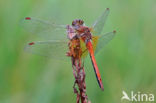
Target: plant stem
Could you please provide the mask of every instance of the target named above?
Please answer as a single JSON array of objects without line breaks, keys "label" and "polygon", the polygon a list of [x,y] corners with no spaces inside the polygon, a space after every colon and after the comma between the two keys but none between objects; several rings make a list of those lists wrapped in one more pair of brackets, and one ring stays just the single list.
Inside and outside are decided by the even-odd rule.
[{"label": "plant stem", "polygon": [[[81,101],[81,103],[90,103],[92,102],[88,101],[88,97],[86,93],[86,89],[85,78],[85,72],[83,63],[81,63],[81,59],[76,59],[72,58],[72,62],[73,74],[75,78],[74,87],[73,85],[74,93],[77,94],[77,102],[75,103],[80,103],[80,99]],[[78,88],[76,88],[77,85]]]}]

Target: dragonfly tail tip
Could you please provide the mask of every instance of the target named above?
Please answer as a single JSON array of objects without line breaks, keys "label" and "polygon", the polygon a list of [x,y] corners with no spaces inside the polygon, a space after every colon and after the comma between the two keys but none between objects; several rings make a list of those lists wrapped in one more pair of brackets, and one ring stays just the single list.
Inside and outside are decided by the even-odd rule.
[{"label": "dragonfly tail tip", "polygon": [[102,91],[104,91],[104,88],[101,88]]}]

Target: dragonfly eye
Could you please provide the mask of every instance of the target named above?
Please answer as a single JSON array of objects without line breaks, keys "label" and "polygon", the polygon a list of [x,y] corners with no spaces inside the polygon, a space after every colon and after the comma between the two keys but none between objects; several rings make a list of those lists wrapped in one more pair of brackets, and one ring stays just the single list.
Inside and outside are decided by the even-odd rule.
[{"label": "dragonfly eye", "polygon": [[79,24],[82,25],[83,25],[84,21],[83,20],[79,20]]},{"label": "dragonfly eye", "polygon": [[83,25],[84,21],[83,23],[83,20],[77,19],[72,22],[72,26],[79,26]]},{"label": "dragonfly eye", "polygon": [[72,22],[72,26],[76,26],[77,22],[75,20]]}]

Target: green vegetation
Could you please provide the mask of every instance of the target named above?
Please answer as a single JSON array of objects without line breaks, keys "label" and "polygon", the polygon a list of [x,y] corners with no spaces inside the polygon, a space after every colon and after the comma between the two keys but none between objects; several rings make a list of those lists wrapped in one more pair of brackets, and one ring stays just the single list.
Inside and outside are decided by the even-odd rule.
[{"label": "green vegetation", "polygon": [[156,1],[154,0],[84,0],[43,0],[45,1],[37,0],[1,0],[0,3],[0,103],[76,103],[76,95],[74,95],[72,87],[74,82],[74,76],[73,78],[71,63],[56,62],[52,57],[51,59],[36,55],[30,54],[24,51],[24,46],[29,40],[30,42],[31,34],[23,29],[19,24],[21,19],[28,16],[40,18],[46,20],[51,20],[61,24],[71,24],[72,20],[78,18],[83,19],[86,25],[91,25],[102,13],[108,6],[111,9],[103,32],[107,32],[115,30],[118,32],[115,37],[96,57],[103,81],[105,90],[102,92],[97,83],[94,72],[89,59],[87,59],[86,76],[87,94],[92,103],[121,103],[122,91],[125,90],[128,94],[130,91],[156,94],[156,48]]}]

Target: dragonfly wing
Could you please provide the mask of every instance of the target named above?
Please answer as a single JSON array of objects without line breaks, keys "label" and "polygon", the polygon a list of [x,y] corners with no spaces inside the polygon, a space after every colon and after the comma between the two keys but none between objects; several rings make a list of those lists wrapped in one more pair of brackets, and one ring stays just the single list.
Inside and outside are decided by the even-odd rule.
[{"label": "dragonfly wing", "polygon": [[[96,48],[95,48],[95,56],[108,42],[111,41],[115,35],[116,31],[105,33],[104,35],[99,35],[98,38],[97,38],[98,40],[97,40]],[[94,42],[93,42],[94,43]],[[94,44],[93,45],[94,45]]]},{"label": "dragonfly wing", "polygon": [[60,60],[67,58],[66,53],[68,50],[68,46],[67,48],[68,43],[65,41],[61,41],[52,40],[48,41],[39,41],[28,43],[25,48],[25,51],[30,52],[34,54],[41,55],[41,56],[45,56],[53,58],[58,60],[62,59]]},{"label": "dragonfly wing", "polygon": [[107,8],[101,16],[97,19],[93,25],[93,34],[96,35],[101,35],[101,33],[103,29],[105,22],[109,13],[109,8]]},{"label": "dragonfly wing", "polygon": [[67,38],[66,35],[66,26],[64,25],[59,25],[52,23],[50,23],[50,22],[35,18],[31,17],[31,18],[29,17],[27,17],[23,19],[20,24],[21,24],[22,27],[33,34],[37,35],[42,38],[46,40],[62,40],[66,38]]}]

